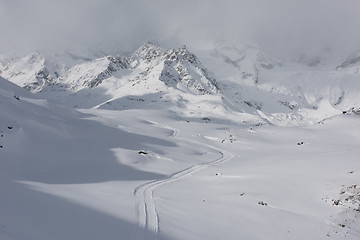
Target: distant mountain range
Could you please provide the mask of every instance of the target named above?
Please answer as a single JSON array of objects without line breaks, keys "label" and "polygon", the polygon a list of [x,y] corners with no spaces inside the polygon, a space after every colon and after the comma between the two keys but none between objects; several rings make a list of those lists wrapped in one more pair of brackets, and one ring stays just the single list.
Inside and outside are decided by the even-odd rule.
[{"label": "distant mountain range", "polygon": [[212,48],[198,52],[200,58],[183,46],[177,49],[164,49],[152,42],[147,42],[132,54],[125,56],[105,56],[98,58],[99,54],[78,54],[67,51],[59,54],[44,54],[37,52],[21,57],[1,57],[0,62],[0,76],[44,98],[51,99],[66,105],[82,108],[128,109],[139,106],[137,102],[145,108],[171,107],[185,114],[197,112],[201,115],[203,111],[209,113],[211,108],[220,107],[227,111],[254,114],[276,124],[304,124],[310,118],[312,122],[343,112],[351,111],[360,107],[359,80],[359,56],[358,51],[347,58],[335,69],[320,70],[314,64],[292,63],[284,63],[270,57],[254,44],[231,45],[217,44]]}]

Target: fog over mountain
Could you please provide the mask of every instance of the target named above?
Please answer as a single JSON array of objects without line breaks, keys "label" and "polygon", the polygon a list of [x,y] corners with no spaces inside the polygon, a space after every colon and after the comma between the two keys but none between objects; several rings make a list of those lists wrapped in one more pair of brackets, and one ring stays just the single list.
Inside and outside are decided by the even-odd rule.
[{"label": "fog over mountain", "polygon": [[338,1],[334,0],[297,1],[293,0],[277,0],[273,1],[259,0],[252,1],[246,0],[236,1],[232,0],[222,1],[215,0],[209,1],[202,0],[194,1],[141,0],[137,1],[97,0],[56,1],[52,0],[23,0],[9,1],[1,0],[0,5],[0,28],[2,29],[0,49],[2,52],[17,49],[29,51],[38,48],[75,48],[79,46],[98,47],[107,51],[122,49],[134,50],[147,40],[156,40],[162,45],[173,47],[184,44],[194,48],[220,40],[235,41],[242,39],[248,39],[258,44],[268,52],[277,57],[290,57],[303,52],[310,54],[331,50],[338,54],[342,54],[341,58],[360,48],[360,33],[356,31],[360,18],[357,10],[360,6],[360,2],[355,0]]}]

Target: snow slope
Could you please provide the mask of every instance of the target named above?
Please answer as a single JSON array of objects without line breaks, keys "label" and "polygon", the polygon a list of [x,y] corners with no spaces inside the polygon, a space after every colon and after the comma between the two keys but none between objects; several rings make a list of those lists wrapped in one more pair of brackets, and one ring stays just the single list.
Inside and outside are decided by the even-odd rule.
[{"label": "snow slope", "polygon": [[[1,224],[0,239],[117,239],[123,235],[130,234],[134,224],[116,214],[108,215],[114,205],[104,210],[94,209],[92,205],[82,204],[77,203],[70,199],[56,197],[52,194],[39,191],[31,184],[36,183],[51,186],[95,186],[101,182],[106,183],[96,190],[91,187],[91,192],[100,194],[98,200],[107,195],[103,187],[107,188],[111,191],[120,186],[113,183],[120,181],[133,182],[120,190],[117,198],[107,199],[117,206],[116,200],[121,200],[125,192],[131,193],[136,181],[142,181],[161,177],[161,174],[138,170],[122,164],[113,156],[111,148],[120,147],[136,156],[136,150],[144,148],[150,143],[154,145],[165,146],[174,146],[171,142],[153,137],[134,134],[108,127],[94,121],[82,119],[88,115],[81,114],[33,96],[22,89],[0,78],[1,89],[0,94],[1,119],[0,123],[1,141],[0,163],[1,179],[1,193],[0,220]],[[130,201],[124,208],[128,208],[127,212],[133,214]]]}]

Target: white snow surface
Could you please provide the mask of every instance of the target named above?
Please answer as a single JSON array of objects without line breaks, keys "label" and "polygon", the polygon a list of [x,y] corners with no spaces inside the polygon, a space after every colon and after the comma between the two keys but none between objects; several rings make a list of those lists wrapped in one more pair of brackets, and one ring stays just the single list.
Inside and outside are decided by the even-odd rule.
[{"label": "white snow surface", "polygon": [[[46,67],[49,77],[39,84],[28,85],[46,64],[46,58],[40,57],[35,61],[24,58],[1,61],[1,76],[6,77],[18,86],[0,77],[0,240],[97,239],[162,239],[166,240],[219,239],[360,239],[360,110],[360,79],[355,60],[338,68],[331,66],[315,67],[277,61],[263,53],[258,46],[250,45],[227,46],[219,44],[209,49],[197,50],[197,57],[184,48],[165,50],[147,42],[130,57],[83,58],[76,63],[53,61],[53,66],[64,66],[58,76],[53,75],[55,67]],[[36,94],[26,91],[24,86]]]}]

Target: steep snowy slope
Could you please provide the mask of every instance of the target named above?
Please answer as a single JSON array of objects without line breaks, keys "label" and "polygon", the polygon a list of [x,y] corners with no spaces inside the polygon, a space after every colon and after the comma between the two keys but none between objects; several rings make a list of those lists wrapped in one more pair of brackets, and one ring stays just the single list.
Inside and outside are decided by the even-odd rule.
[{"label": "steep snowy slope", "polygon": [[72,90],[79,90],[83,88],[93,88],[99,85],[103,80],[108,78],[115,72],[121,69],[127,69],[127,61],[120,58],[116,58],[109,56],[94,60],[93,61],[80,64],[73,66],[64,76],[60,77],[59,82],[65,84]]},{"label": "steep snowy slope", "polygon": [[[39,97],[0,77],[0,83],[1,103],[2,113],[0,117],[2,126],[1,127],[3,131],[7,128],[7,131],[12,130],[11,132],[17,132],[22,130],[21,124],[33,123],[34,125],[53,128],[53,120],[66,118],[69,114],[74,114],[76,117],[75,111],[63,107],[54,103],[51,103],[44,99],[39,98]],[[7,126],[11,126],[13,127],[10,130]],[[56,128],[53,129],[56,133]],[[61,121],[57,122],[61,124]]]}]

